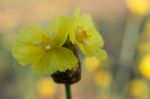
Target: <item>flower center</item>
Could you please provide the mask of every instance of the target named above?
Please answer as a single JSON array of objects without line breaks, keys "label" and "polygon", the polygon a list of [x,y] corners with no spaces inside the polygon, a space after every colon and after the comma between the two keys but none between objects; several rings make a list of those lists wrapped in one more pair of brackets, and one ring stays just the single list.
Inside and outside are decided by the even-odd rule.
[{"label": "flower center", "polygon": [[33,43],[35,44],[33,45],[40,46],[45,50],[47,51],[54,48],[55,47],[55,43],[54,39],[48,36],[44,35],[42,35],[41,40]]},{"label": "flower center", "polygon": [[87,43],[88,45],[88,36],[85,30],[82,30],[81,27],[78,27],[77,33],[76,34],[76,38],[78,42],[86,45]]},{"label": "flower center", "polygon": [[51,48],[50,44],[49,44],[45,46],[45,50],[50,50]]}]

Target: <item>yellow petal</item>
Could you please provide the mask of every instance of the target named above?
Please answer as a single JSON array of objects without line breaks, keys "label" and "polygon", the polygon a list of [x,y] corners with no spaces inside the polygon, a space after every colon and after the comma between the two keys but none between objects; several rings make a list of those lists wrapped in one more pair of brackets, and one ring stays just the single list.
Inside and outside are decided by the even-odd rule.
[{"label": "yellow petal", "polygon": [[54,37],[56,41],[56,46],[60,46],[59,47],[63,45],[66,40],[68,36],[68,31],[71,26],[70,21],[67,17],[63,16],[61,16],[57,17],[54,21],[53,23],[52,21],[52,23],[48,29],[48,33],[50,33],[52,37]]},{"label": "yellow petal", "polygon": [[80,26],[83,30],[84,28],[84,31],[88,31],[92,29],[96,29],[95,28],[93,24],[91,16],[87,14],[80,14],[80,10],[78,9],[76,9],[73,14],[72,19],[71,17],[72,25],[72,30],[69,31],[69,35],[72,42],[75,44],[75,38],[76,40],[75,36],[78,31],[78,29]]},{"label": "yellow petal", "polygon": [[27,26],[22,29],[17,35],[16,40],[16,42],[21,42],[31,44],[34,42],[40,41],[42,39],[42,35],[45,35],[45,31],[40,27],[35,25],[29,25],[31,26]]},{"label": "yellow petal", "polygon": [[106,53],[102,48],[104,44],[102,37],[101,37],[97,31],[93,30],[89,30],[88,33],[89,37],[90,36],[87,40],[87,44],[83,44],[78,42],[77,43],[79,47],[79,48],[85,56],[90,56],[88,57],[94,56],[98,58],[99,59],[105,60],[107,58],[107,54]]},{"label": "yellow petal", "polygon": [[70,40],[71,40],[73,44],[77,44],[82,52],[85,56],[95,56],[100,59],[106,59],[107,56],[105,51],[101,49],[103,47],[104,43],[103,39],[102,38],[102,37],[99,32],[98,33],[93,23],[91,16],[87,14],[80,14],[80,10],[78,8],[74,13],[71,20],[72,22],[72,31],[70,31],[69,36],[70,36]]},{"label": "yellow petal", "polygon": [[34,72],[39,73],[52,74],[58,71],[63,72],[69,69],[72,69],[76,68],[78,60],[77,59],[74,55],[72,51],[66,48],[62,47],[63,48],[58,48],[51,50],[50,51],[45,53],[43,57],[41,57],[41,59],[37,62],[33,64],[33,68]]},{"label": "yellow petal", "polygon": [[88,43],[92,44],[92,45],[94,44],[95,46],[102,47],[104,43],[102,38],[98,32],[97,32],[95,27],[94,26],[91,16],[87,14],[80,14],[80,10],[78,9],[76,9],[72,17],[72,27],[73,25],[72,29],[74,30],[70,31],[69,37],[70,35],[70,38],[73,43],[77,43],[76,38],[77,37],[75,37],[78,32],[79,26],[81,29],[81,31],[85,31],[86,35],[90,38],[86,38],[88,39]]},{"label": "yellow petal", "polygon": [[15,58],[22,64],[30,64],[38,60],[43,54],[44,53],[41,47],[40,46],[36,46],[34,43],[41,40],[41,35],[43,35],[44,34],[42,29],[40,27],[36,26],[28,26],[24,28],[23,28],[18,35],[17,34],[16,40],[14,44],[14,46],[12,50],[12,53]]},{"label": "yellow petal", "polygon": [[91,29],[87,30],[87,35],[89,36],[88,40],[88,44],[89,46],[93,46],[98,48],[102,48],[104,46],[104,42],[102,37],[99,32],[98,32],[94,29],[89,30]]},{"label": "yellow petal", "polygon": [[44,53],[44,51],[39,47],[31,46],[27,44],[22,45],[18,44],[17,43],[13,49],[13,56],[22,64],[30,64],[34,62],[39,60]]},{"label": "yellow petal", "polygon": [[107,53],[102,49],[101,48],[89,45],[85,45],[87,46],[79,44],[79,47],[82,52],[86,57],[90,57],[94,56],[99,59],[102,60],[106,60],[107,58]]}]

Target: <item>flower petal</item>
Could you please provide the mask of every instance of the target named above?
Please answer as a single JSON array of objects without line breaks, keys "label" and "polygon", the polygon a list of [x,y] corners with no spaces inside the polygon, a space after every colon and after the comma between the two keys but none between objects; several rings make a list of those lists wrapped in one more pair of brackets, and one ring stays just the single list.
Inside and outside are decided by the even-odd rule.
[{"label": "flower petal", "polygon": [[102,37],[99,32],[98,32],[94,29],[91,29],[87,30],[87,35],[90,37],[86,40],[88,40],[88,45],[97,47],[98,48],[102,48],[104,46],[104,42]]},{"label": "flower petal", "polygon": [[60,47],[61,46],[63,45],[66,40],[68,36],[68,31],[71,26],[70,21],[67,17],[63,16],[61,16],[57,17],[54,21],[53,23],[52,21],[52,23],[48,29],[48,33],[50,33],[52,37],[54,37],[56,41],[56,46]]},{"label": "flower petal", "polygon": [[[93,23],[91,16],[87,14],[80,14],[80,10],[78,8],[74,13],[71,19],[72,23],[72,30],[69,34],[70,40],[71,40],[73,44],[77,44],[84,55],[89,56],[95,56],[100,59],[105,59],[107,55],[106,56],[106,52],[104,52],[101,48],[103,47],[104,43],[103,39],[99,32],[96,29]],[[76,37],[77,33],[79,32],[79,28],[87,35],[85,39],[84,37],[83,40],[85,40],[85,44],[84,41],[83,42],[79,41],[78,40]]]},{"label": "flower petal", "polygon": [[32,65],[34,72],[42,74],[44,73],[45,74],[52,74],[58,71],[63,72],[69,69],[73,69],[76,68],[78,60],[77,59],[71,50],[70,50],[66,48],[62,47],[63,48],[57,48],[45,53],[43,57],[41,57],[41,59],[37,62]]},{"label": "flower petal", "polygon": [[43,49],[42,49],[39,47],[30,46],[27,44],[22,45],[18,44],[17,43],[13,49],[13,53],[12,51],[14,57],[22,64],[24,65],[25,64],[32,64],[34,62],[38,61],[44,53]]},{"label": "flower petal", "polygon": [[87,29],[86,30],[90,28],[95,28],[95,27],[93,23],[92,17],[88,14],[81,14],[80,18],[79,19],[79,24],[85,28],[83,29]]},{"label": "flower petal", "polygon": [[31,25],[29,26],[24,27],[19,33],[18,33],[16,38],[16,42],[21,42],[33,44],[31,43],[35,42],[40,41],[42,37],[42,35],[45,35],[45,31],[40,27],[35,25]]},{"label": "flower petal", "polygon": [[94,56],[101,60],[106,60],[107,58],[107,53],[102,49],[101,48],[90,45],[86,45],[86,46],[82,44],[79,44],[79,47],[82,52],[86,57],[90,57]]},{"label": "flower petal", "polygon": [[28,26],[24,28],[19,32],[21,33],[17,34],[16,41],[14,44],[14,46],[12,50],[12,53],[15,58],[22,64],[31,64],[33,62],[38,60],[43,54],[44,53],[41,47],[39,46],[37,46],[33,43],[40,41],[41,39],[41,35],[43,35],[44,34],[42,29],[40,27],[36,26]]},{"label": "flower petal", "polygon": [[93,56],[97,57],[99,59],[105,60],[107,58],[107,54],[106,53],[102,48],[104,46],[104,42],[102,36],[94,29],[90,29],[88,30],[87,31],[87,35],[90,37],[87,39],[87,43],[85,44],[79,43],[81,42],[76,42],[79,47],[79,48],[85,56],[91,56],[89,57]]},{"label": "flower petal", "polygon": [[[102,38],[96,30],[91,17],[89,14],[80,14],[80,10],[78,9],[77,8],[73,14],[72,19],[71,17],[72,25],[72,31],[70,31],[69,35],[72,42],[74,45],[76,42],[76,38],[75,37],[77,32],[78,34],[78,30],[79,26],[82,30],[86,31],[87,35],[94,35],[95,38],[98,38],[94,41],[97,41],[98,40],[97,45],[100,41],[102,43],[99,43],[103,45],[103,41]],[[97,36],[99,37],[96,37]]]}]

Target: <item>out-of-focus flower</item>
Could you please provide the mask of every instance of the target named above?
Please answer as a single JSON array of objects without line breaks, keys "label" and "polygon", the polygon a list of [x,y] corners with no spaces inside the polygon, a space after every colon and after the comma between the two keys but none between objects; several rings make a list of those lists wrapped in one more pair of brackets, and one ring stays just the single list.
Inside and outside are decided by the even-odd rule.
[{"label": "out-of-focus flower", "polygon": [[14,45],[13,50],[12,52],[14,57],[22,64],[32,64],[33,71],[37,73],[43,73],[52,74],[58,71],[62,72],[67,70],[76,68],[76,65],[78,61],[72,51],[62,46],[66,40],[68,36],[68,26],[70,26],[70,23],[66,17],[62,16],[61,16],[57,18],[56,19],[49,28],[48,31],[44,31],[41,27],[37,26],[28,26],[21,30],[19,34],[17,35],[15,44]]},{"label": "out-of-focus flower", "polygon": [[[135,96],[138,97],[143,96],[143,97],[147,95],[149,91],[149,88],[147,83],[143,80],[134,80],[130,82],[128,86],[129,93],[131,96]],[[147,98],[139,98],[142,99],[149,99]]]},{"label": "out-of-focus flower", "polygon": [[101,36],[97,30],[95,28],[94,24],[93,24],[91,16],[87,14],[81,14],[79,9],[76,9],[71,18],[72,24],[72,29],[71,29],[69,34],[70,38],[70,40],[71,40],[73,44],[77,44],[84,55],[90,57],[94,56],[98,58],[99,59],[106,59],[107,56],[105,51],[102,48],[104,44],[103,40]]},{"label": "out-of-focus flower", "polygon": [[150,79],[150,55],[148,55],[144,57],[143,58],[139,64],[139,70],[142,75],[147,78]]},{"label": "out-of-focus flower", "polygon": [[95,83],[99,86],[103,88],[106,88],[110,86],[112,82],[112,77],[109,72],[105,71],[99,71],[101,72],[96,72],[94,76]]},{"label": "out-of-focus flower", "polygon": [[95,57],[87,57],[86,59],[85,57],[83,64],[87,70],[92,72],[98,70],[100,63],[100,61]]},{"label": "out-of-focus flower", "polygon": [[127,0],[127,5],[129,9],[133,14],[143,16],[147,14],[148,12],[149,14],[150,6],[150,1],[148,0]]},{"label": "out-of-focus flower", "polygon": [[38,94],[43,97],[48,97],[49,95],[49,97],[54,95],[56,91],[57,88],[54,82],[51,80],[47,78],[48,79],[44,78],[46,79],[42,79],[38,82],[37,87]]}]

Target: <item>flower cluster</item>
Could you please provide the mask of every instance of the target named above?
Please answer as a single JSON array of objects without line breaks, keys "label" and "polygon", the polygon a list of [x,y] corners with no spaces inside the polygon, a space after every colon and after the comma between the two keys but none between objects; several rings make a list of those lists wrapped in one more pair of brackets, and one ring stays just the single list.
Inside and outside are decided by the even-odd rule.
[{"label": "flower cluster", "polygon": [[34,72],[43,74],[52,74],[57,72],[58,71],[63,72],[67,70],[77,69],[77,64],[79,60],[74,53],[70,48],[64,46],[65,43],[69,41],[73,44],[72,45],[76,46],[80,49],[84,56],[90,57],[94,56],[98,58],[99,59],[106,59],[106,53],[102,48],[104,44],[103,40],[98,31],[96,30],[91,18],[90,15],[86,14],[81,14],[79,9],[77,9],[73,14],[71,17],[63,16],[58,16],[50,25],[47,30],[45,30],[38,26],[34,25],[23,28],[18,34],[12,50],[13,56],[22,64],[31,64]]}]

